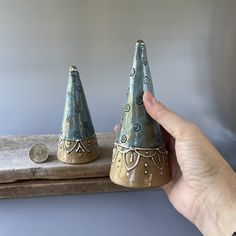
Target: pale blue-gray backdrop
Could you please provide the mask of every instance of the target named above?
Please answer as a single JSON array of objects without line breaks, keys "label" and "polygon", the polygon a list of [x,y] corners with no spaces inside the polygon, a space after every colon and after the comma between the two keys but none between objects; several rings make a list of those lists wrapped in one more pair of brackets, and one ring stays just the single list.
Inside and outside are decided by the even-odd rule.
[{"label": "pale blue-gray backdrop", "polygon": [[[121,110],[127,88],[135,41],[141,38],[146,42],[151,71],[157,97],[170,108],[198,124],[217,145],[229,161],[235,165],[236,115],[236,66],[236,0],[144,0],[43,0],[39,1],[29,0],[0,0],[0,135],[37,134],[59,133],[64,106],[65,92],[69,65],[74,64],[78,66],[96,131],[101,132],[112,131],[114,125],[121,117]],[[73,235],[176,235],[201,235],[198,231],[172,208],[162,191],[86,195],[80,196],[55,197],[0,201],[0,235],[6,236]]]}]

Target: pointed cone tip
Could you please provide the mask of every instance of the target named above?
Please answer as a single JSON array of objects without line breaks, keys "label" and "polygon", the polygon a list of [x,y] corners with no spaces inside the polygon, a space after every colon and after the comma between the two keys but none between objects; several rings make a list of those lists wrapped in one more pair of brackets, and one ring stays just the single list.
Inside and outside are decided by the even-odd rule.
[{"label": "pointed cone tip", "polygon": [[77,70],[76,66],[72,65],[71,65],[69,69],[70,72],[77,72]]},{"label": "pointed cone tip", "polygon": [[143,40],[139,39],[138,41],[137,39],[136,46],[145,46],[145,44]]}]

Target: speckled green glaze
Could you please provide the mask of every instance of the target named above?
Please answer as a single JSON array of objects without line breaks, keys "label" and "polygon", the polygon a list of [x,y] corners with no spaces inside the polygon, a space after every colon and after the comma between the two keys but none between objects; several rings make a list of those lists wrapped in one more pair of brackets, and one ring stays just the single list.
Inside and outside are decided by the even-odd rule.
[{"label": "speckled green glaze", "polygon": [[79,73],[75,66],[71,66],[70,69],[67,88],[66,94],[64,114],[61,131],[60,138],[70,141],[75,141],[91,137],[95,135],[95,133],[91,118],[86,99],[80,78]]},{"label": "speckled green glaze", "polygon": [[163,143],[161,134],[160,127],[148,114],[145,109],[142,98],[144,91],[150,91],[153,95],[153,85],[152,81],[148,62],[147,58],[146,47],[142,40],[138,40],[135,47],[135,51],[133,61],[133,66],[131,70],[130,76],[129,87],[127,96],[127,100],[124,106],[123,113],[123,118],[121,122],[121,126],[116,138],[115,143],[121,146],[129,148],[137,148],[135,147],[144,148],[153,148],[160,147]]}]

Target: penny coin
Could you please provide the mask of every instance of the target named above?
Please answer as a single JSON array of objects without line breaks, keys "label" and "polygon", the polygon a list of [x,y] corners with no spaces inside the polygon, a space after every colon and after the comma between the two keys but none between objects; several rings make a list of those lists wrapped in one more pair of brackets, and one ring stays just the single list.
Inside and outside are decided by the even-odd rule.
[{"label": "penny coin", "polygon": [[36,144],[31,147],[29,152],[29,156],[32,161],[36,163],[41,163],[47,160],[49,153],[47,146],[44,144]]}]

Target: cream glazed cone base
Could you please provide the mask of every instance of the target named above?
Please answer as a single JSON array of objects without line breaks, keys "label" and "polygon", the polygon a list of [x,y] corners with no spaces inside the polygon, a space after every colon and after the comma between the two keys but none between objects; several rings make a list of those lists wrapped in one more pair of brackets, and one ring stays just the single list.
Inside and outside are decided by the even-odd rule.
[{"label": "cream glazed cone base", "polygon": [[170,181],[171,177],[167,152],[164,147],[156,148],[126,148],[119,145],[115,145],[113,151],[112,163],[110,173],[110,177],[112,181],[116,184],[126,187],[133,188],[149,188],[158,187],[162,186],[166,184]]},{"label": "cream glazed cone base", "polygon": [[59,160],[65,163],[72,164],[81,164],[91,162],[98,158],[100,151],[98,147],[97,141],[95,136],[92,137],[75,141],[69,141],[64,139],[60,139],[58,146],[57,156]]}]

